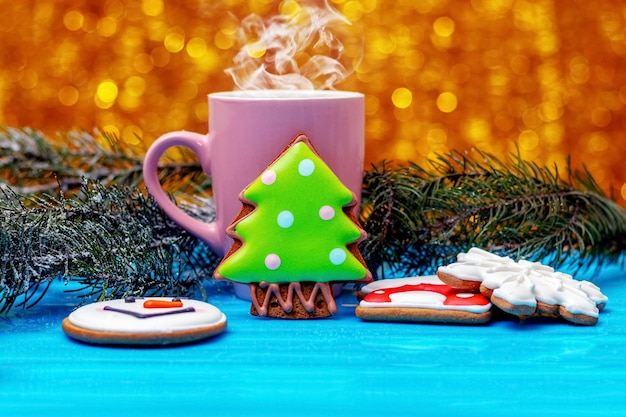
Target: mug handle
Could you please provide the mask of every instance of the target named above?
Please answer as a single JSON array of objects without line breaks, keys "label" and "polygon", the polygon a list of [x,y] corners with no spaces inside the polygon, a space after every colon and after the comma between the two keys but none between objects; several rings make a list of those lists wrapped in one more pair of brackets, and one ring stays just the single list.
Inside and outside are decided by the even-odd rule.
[{"label": "mug handle", "polygon": [[167,215],[188,232],[205,242],[216,252],[221,252],[221,235],[215,222],[204,222],[192,217],[177,206],[169,197],[163,189],[158,176],[158,162],[167,149],[176,146],[183,146],[188,148],[198,156],[205,174],[211,175],[211,170],[209,145],[211,140],[211,134],[203,135],[198,133],[183,131],[178,131],[165,134],[160,137],[151,145],[146,154],[143,164],[143,176],[148,192]]}]

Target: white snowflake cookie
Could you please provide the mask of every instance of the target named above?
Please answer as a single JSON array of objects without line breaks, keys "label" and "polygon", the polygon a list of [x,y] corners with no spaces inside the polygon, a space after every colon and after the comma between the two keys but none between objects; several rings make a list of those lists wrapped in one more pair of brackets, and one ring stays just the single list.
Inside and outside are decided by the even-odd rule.
[{"label": "white snowflake cookie", "polygon": [[596,325],[599,314],[609,300],[592,282],[576,280],[570,275],[556,271],[552,268],[537,262],[522,261],[516,262],[507,257],[501,257],[478,248],[472,248],[466,253],[458,254],[457,262],[438,268],[437,275],[441,280],[451,286],[471,291],[479,290],[482,294],[489,298],[494,305],[506,312],[521,317],[540,316],[561,317],[573,323],[587,325]]}]

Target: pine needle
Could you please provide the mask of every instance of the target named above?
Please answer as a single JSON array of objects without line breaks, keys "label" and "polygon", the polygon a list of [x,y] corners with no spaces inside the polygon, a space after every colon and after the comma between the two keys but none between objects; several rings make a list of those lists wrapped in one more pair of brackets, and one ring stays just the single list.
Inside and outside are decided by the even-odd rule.
[{"label": "pine needle", "polygon": [[[203,282],[210,279],[219,259],[209,248],[171,221],[145,192],[141,175],[142,156],[110,134],[94,135],[71,131],[53,140],[29,129],[0,129],[0,182],[0,222],[0,313],[37,304],[51,283],[59,279],[77,284],[76,296],[81,302],[137,295],[185,295],[202,289]],[[475,151],[471,153],[450,152],[431,160],[429,166],[397,165],[384,161],[365,172],[360,216],[368,237],[359,247],[374,276],[433,274],[438,266],[454,261],[457,254],[476,246],[518,259],[547,261],[554,267],[586,268],[607,263],[623,263],[626,246],[626,210],[604,194],[588,171],[542,167],[513,153],[505,162],[486,152]],[[177,203],[190,214],[209,222],[215,214],[210,196],[210,185],[198,162],[184,153],[163,162],[160,173],[165,188],[186,196]]]},{"label": "pine needle", "polygon": [[[8,128],[0,128],[0,180],[10,185],[13,191],[27,194],[34,193],[56,193],[58,188],[68,194],[78,191],[84,179],[98,181],[105,185],[119,185],[140,186],[142,181],[143,156],[146,150],[143,145],[128,145],[111,132],[93,133],[71,131],[53,138],[47,137],[40,132],[29,129]],[[166,177],[172,191],[183,192],[199,192],[206,193],[211,187],[210,178],[205,176],[200,165],[192,153],[184,148],[176,148],[164,158],[160,166],[162,179]]]},{"label": "pine needle", "polygon": [[568,166],[565,179],[561,177],[556,168],[552,170],[524,160],[515,154],[506,163],[487,153],[476,151],[471,155],[453,152],[431,161],[431,171],[415,165],[392,167],[385,163],[375,166],[364,176],[362,223],[370,235],[362,250],[368,264],[384,278],[385,274],[433,274],[437,266],[453,261],[456,254],[477,246],[518,259],[549,261],[555,267],[585,268],[594,264],[623,261],[623,254],[626,247],[626,210],[603,194],[588,172],[574,172]]},{"label": "pine needle", "polygon": [[59,278],[77,283],[79,288],[77,296],[84,300],[99,300],[136,295],[152,295],[183,296],[202,289],[203,280],[208,279],[218,259],[210,250],[169,220],[152,199],[146,197],[135,187],[103,186],[100,182],[85,181],[76,195],[71,198],[49,196],[21,195],[7,189],[0,193],[0,312],[5,312],[14,307],[29,307],[37,301],[33,296],[41,289]]}]

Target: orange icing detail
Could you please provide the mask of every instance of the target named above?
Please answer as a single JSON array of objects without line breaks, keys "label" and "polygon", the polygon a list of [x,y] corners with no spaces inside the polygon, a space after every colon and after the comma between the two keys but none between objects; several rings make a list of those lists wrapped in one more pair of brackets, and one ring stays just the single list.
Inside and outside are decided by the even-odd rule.
[{"label": "orange icing detail", "polygon": [[296,282],[289,283],[289,287],[287,293],[287,299],[283,300],[280,294],[279,284],[275,283],[262,282],[257,285],[262,289],[266,289],[266,295],[261,306],[256,297],[256,293],[257,283],[250,283],[250,291],[252,302],[257,311],[260,316],[266,316],[269,303],[272,293],[275,295],[282,309],[286,312],[290,312],[293,308],[293,294],[295,292],[307,312],[312,312],[315,308],[315,297],[320,290],[327,304],[328,310],[334,315],[337,311],[337,307],[329,285],[330,284],[317,282],[314,286],[312,291],[308,299],[303,294],[300,283]]},{"label": "orange icing detail", "polygon": [[[440,294],[446,297],[442,305],[463,306],[474,306],[472,305],[486,306],[491,302],[481,294],[471,293],[465,290],[457,289],[444,284],[435,284],[421,283],[419,284],[409,284],[398,287],[384,288],[373,292],[367,295],[364,300],[370,302],[392,302],[391,295],[397,293],[415,291],[421,291]],[[460,297],[459,294],[467,294],[472,296],[466,297]]]},{"label": "orange icing detail", "polygon": [[182,301],[175,301],[153,300],[149,300],[151,299],[144,301],[143,306],[145,308],[178,308],[183,307],[183,305]]}]

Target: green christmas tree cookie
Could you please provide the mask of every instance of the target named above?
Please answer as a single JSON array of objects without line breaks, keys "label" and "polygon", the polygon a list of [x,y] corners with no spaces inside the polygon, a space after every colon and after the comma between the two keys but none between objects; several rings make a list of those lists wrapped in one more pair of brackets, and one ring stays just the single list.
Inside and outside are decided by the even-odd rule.
[{"label": "green christmas tree cookie", "polygon": [[305,318],[326,317],[337,311],[330,286],[332,282],[369,282],[371,276],[356,246],[365,238],[365,233],[358,223],[353,211],[356,201],[352,192],[346,188],[319,156],[306,136],[300,134],[240,195],[243,207],[238,217],[226,231],[235,241],[215,273],[215,277],[249,284],[251,289],[252,314],[279,318]]}]

